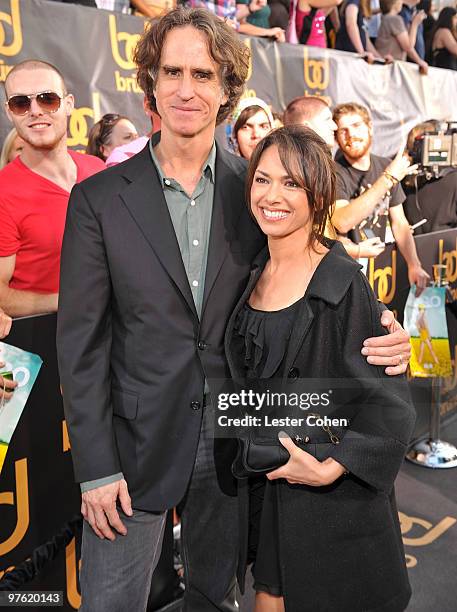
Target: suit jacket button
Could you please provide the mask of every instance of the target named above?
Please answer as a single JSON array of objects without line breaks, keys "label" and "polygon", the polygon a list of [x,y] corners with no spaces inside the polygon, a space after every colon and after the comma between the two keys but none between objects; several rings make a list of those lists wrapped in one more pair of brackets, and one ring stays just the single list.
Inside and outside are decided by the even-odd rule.
[{"label": "suit jacket button", "polygon": [[198,349],[201,350],[205,350],[207,347],[207,343],[201,340],[198,343]]},{"label": "suit jacket button", "polygon": [[288,376],[289,379],[297,379],[299,376],[299,370],[295,367],[293,367],[289,369]]},{"label": "suit jacket button", "polygon": [[192,401],[191,404],[191,408],[196,411],[200,409],[201,407],[201,406],[200,402],[196,401]]}]

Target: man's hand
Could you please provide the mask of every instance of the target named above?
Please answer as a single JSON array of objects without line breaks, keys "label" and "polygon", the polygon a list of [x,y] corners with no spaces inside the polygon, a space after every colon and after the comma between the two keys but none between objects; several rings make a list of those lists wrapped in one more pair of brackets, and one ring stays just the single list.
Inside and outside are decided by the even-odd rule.
[{"label": "man's hand", "polygon": [[389,375],[397,375],[405,373],[410,359],[411,353],[410,336],[395,319],[391,311],[387,310],[382,313],[381,320],[381,324],[389,330],[388,335],[365,339],[363,347],[361,351],[363,355],[367,356],[367,362],[373,365],[387,366],[384,372]]},{"label": "man's hand", "polygon": [[418,164],[412,165],[409,158],[404,154],[404,146],[401,146],[394,159],[390,162],[386,168],[386,172],[390,174],[395,179],[399,182],[403,180],[407,175],[412,174],[418,169]]},{"label": "man's hand", "polygon": [[0,392],[2,401],[6,401],[10,400],[13,396],[14,389],[16,388],[18,384],[17,381],[11,380],[6,379],[0,376]]},{"label": "man's hand", "polygon": [[375,237],[362,241],[359,245],[359,256],[361,257],[374,258],[381,254],[385,249],[385,245],[379,237]]},{"label": "man's hand", "polygon": [[0,310],[0,339],[2,339],[6,337],[9,333],[11,329],[12,323],[12,318],[8,315],[1,309]]},{"label": "man's hand", "polygon": [[408,277],[410,285],[416,285],[416,296],[417,298],[427,286],[430,280],[430,276],[420,265],[408,266]]},{"label": "man's hand", "polygon": [[116,502],[118,497],[123,512],[128,516],[132,516],[131,500],[129,495],[126,481],[123,479],[88,491],[82,494],[82,499],[81,512],[83,516],[89,523],[98,537],[104,539],[115,540],[115,535],[111,528],[115,529],[120,535],[126,535],[127,530],[120,519],[116,506]]},{"label": "man's hand", "polygon": [[267,479],[272,480],[282,478],[291,484],[302,484],[312,486],[324,486],[332,483],[344,474],[345,468],[333,459],[329,458],[322,462],[318,461],[315,457],[303,450],[297,447],[288,435],[284,432],[280,432],[278,437],[282,445],[286,448],[290,455],[290,458],[286,464],[275,470],[267,474]]}]

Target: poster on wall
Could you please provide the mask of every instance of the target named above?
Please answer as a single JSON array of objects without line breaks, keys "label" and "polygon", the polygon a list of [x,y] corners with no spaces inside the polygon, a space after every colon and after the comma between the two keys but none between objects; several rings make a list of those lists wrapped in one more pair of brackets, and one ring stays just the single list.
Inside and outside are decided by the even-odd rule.
[{"label": "poster on wall", "polygon": [[450,376],[452,369],[445,307],[446,297],[446,287],[428,287],[417,298],[414,284],[409,293],[406,305],[404,323],[405,329],[410,333],[412,350],[410,365],[412,376],[425,378],[430,377],[443,377]]},{"label": "poster on wall", "polygon": [[2,469],[8,449],[11,440],[25,406],[42,364],[41,358],[37,355],[20,349],[0,341],[0,362],[4,362],[0,374],[17,381],[18,384],[10,399],[5,400],[3,392],[5,391],[0,386],[0,474]]}]

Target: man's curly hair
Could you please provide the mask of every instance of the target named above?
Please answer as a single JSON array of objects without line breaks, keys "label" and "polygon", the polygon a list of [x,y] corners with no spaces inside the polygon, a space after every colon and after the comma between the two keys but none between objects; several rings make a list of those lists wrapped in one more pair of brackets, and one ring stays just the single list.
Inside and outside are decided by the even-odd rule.
[{"label": "man's curly hair", "polygon": [[138,43],[134,53],[134,61],[138,67],[137,76],[138,83],[143,90],[149,102],[150,108],[157,112],[156,100],[153,92],[154,86],[154,80],[158,75],[161,53],[167,33],[175,28],[191,26],[203,33],[207,37],[209,54],[220,68],[220,74],[224,92],[228,98],[227,102],[220,107],[217,117],[218,125],[233,112],[242,94],[248,74],[250,55],[249,49],[239,38],[235,31],[223,21],[205,9],[179,8],[171,11],[159,20],[150,23]]}]

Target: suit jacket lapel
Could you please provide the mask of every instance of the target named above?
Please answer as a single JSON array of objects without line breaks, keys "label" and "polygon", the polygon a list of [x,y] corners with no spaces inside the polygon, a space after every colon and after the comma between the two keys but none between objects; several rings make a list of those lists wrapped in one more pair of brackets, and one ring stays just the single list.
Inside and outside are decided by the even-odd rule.
[{"label": "suit jacket lapel", "polygon": [[287,377],[289,371],[311,327],[314,318],[314,314],[308,299],[303,299],[300,304],[298,312],[295,318],[285,359],[284,377]]},{"label": "suit jacket lapel", "polygon": [[348,255],[340,242],[328,239],[327,244],[329,251],[321,261],[315,271],[311,279],[307,290],[305,294],[306,298],[302,301],[293,326],[291,337],[286,357],[284,374],[286,376],[303,344],[312,324],[314,317],[314,312],[318,307],[314,298],[324,301],[331,305],[336,306],[343,298],[348,291],[353,278],[359,271],[361,266]]},{"label": "suit jacket lapel", "polygon": [[211,292],[219,272],[230,247],[230,243],[236,234],[236,225],[244,205],[244,183],[243,178],[239,178],[239,190],[234,182],[234,172],[225,162],[225,152],[216,144],[217,150],[216,159],[214,196],[208,254],[202,314],[202,319]]},{"label": "suit jacket lapel", "polygon": [[139,229],[183,296],[192,312],[197,317],[195,306],[180,252],[179,247],[158,174],[151,159],[148,146],[133,159],[131,163],[126,163],[124,176],[128,179],[129,183],[120,195]]}]

